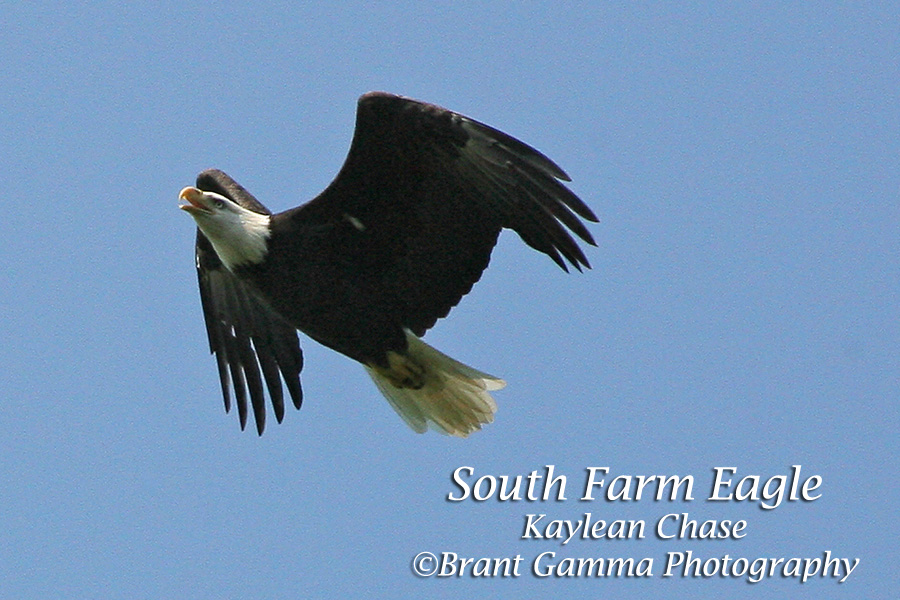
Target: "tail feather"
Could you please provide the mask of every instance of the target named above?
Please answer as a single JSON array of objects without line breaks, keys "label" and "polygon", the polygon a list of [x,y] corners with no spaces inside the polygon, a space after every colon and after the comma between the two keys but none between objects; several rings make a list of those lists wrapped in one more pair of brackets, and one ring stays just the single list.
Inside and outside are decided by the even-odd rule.
[{"label": "tail feather", "polygon": [[424,433],[429,426],[445,434],[464,438],[492,421],[498,406],[488,392],[501,389],[506,385],[503,380],[470,367],[453,359],[430,346],[407,330],[408,349],[405,358],[424,370],[424,385],[416,389],[397,385],[383,373],[369,366],[365,367],[376,385],[394,409],[415,432]]}]

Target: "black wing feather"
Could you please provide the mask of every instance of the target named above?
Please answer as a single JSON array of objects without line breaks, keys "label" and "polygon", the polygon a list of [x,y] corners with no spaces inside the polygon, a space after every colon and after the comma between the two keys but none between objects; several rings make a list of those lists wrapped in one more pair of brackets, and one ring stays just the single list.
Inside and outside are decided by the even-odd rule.
[{"label": "black wing feather", "polygon": [[357,253],[369,272],[377,270],[381,288],[394,293],[395,320],[420,336],[451,309],[482,275],[502,227],[513,229],[530,246],[550,256],[562,269],[589,267],[588,259],[566,229],[593,246],[595,241],[578,217],[597,222],[595,214],[561,182],[570,178],[559,166],[535,149],[487,125],[436,106],[376,91],[365,95],[359,101],[356,128],[346,162],[332,184],[315,200],[288,213],[292,218],[309,223],[335,222],[350,215],[364,225],[368,245]]},{"label": "black wing feather", "polygon": [[[196,248],[196,262],[201,299],[211,352],[215,354],[226,412],[230,411],[232,392],[236,401],[241,429],[245,427],[248,414],[248,401],[253,410],[257,430],[260,435],[265,427],[265,401],[264,384],[269,393],[277,421],[281,422],[284,415],[282,378],[297,409],[302,405],[302,390],[299,377],[303,362],[296,330],[258,297],[254,290],[222,265],[209,240],[198,230]],[[197,179],[198,188],[219,193],[256,212],[269,213],[254,197],[221,171],[211,170],[200,174]]]}]

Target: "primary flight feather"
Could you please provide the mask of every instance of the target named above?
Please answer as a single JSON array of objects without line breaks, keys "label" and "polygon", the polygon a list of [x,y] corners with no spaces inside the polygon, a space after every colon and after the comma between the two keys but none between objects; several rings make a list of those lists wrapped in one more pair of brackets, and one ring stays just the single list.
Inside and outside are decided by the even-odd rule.
[{"label": "primary flight feather", "polygon": [[368,93],[359,99],[355,132],[346,161],[335,179],[315,200],[275,215],[221,170],[200,172],[195,186],[181,190],[182,207],[197,222],[196,265],[210,348],[216,357],[226,411],[235,397],[242,429],[247,419],[249,398],[259,434],[264,430],[266,388],[279,423],[284,415],[283,382],[295,407],[300,408],[302,397],[299,375],[304,363],[296,330],[363,364],[381,392],[411,428],[422,433],[430,426],[447,434],[464,437],[492,421],[497,406],[488,392],[504,387],[504,381],[460,363],[424,343],[420,337],[455,306],[481,276],[502,228],[512,229],[530,246],[548,255],[565,271],[569,264],[580,270],[590,264],[571,234],[594,246],[594,241],[581,219],[597,222],[595,214],[560,181],[570,181],[564,171],[537,150],[493,128],[443,108],[386,93]]}]

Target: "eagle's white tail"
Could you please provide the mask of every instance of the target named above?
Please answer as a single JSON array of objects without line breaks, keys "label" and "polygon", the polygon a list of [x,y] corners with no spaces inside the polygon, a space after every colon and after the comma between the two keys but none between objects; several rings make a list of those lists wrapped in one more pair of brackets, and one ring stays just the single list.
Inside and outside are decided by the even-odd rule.
[{"label": "eagle's white tail", "polygon": [[441,432],[458,437],[465,437],[492,421],[498,406],[488,392],[500,389],[506,385],[503,380],[479,371],[455,360],[433,348],[407,330],[408,350],[405,356],[393,355],[392,359],[412,362],[411,366],[422,370],[423,385],[416,388],[396,384],[388,371],[366,365],[366,370],[382,393],[394,409],[415,432],[424,433],[429,426]]}]

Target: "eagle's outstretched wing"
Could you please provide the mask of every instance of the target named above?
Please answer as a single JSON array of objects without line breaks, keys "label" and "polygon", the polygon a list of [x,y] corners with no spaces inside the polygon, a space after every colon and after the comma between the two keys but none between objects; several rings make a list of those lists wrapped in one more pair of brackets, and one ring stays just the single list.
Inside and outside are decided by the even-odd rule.
[{"label": "eagle's outstretched wing", "polygon": [[[198,230],[195,252],[200,294],[211,351],[216,357],[226,412],[230,410],[232,391],[236,401],[241,427],[245,428],[248,411],[248,396],[252,406],[258,433],[264,431],[266,410],[263,382],[268,389],[277,421],[281,423],[284,414],[282,378],[297,409],[303,401],[299,375],[304,363],[296,329],[277,314],[245,283],[223,265],[207,238]],[[197,176],[197,187],[202,190],[216,192],[255,212],[270,214],[268,210],[242,187],[221,171],[207,170]]]},{"label": "eagle's outstretched wing", "polygon": [[537,150],[489,126],[443,108],[402,97],[376,92],[360,97],[355,131],[348,157],[335,180],[315,200],[284,214],[306,225],[345,222],[344,227],[333,229],[342,238],[332,246],[343,252],[341,259],[356,265],[392,296],[389,303],[396,307],[395,320],[420,336],[465,296],[487,266],[498,235],[503,228],[513,229],[527,244],[551,257],[565,271],[568,263],[579,270],[590,264],[569,231],[593,246],[593,238],[579,218],[597,222],[595,214],[561,182],[570,180],[563,170]]}]

